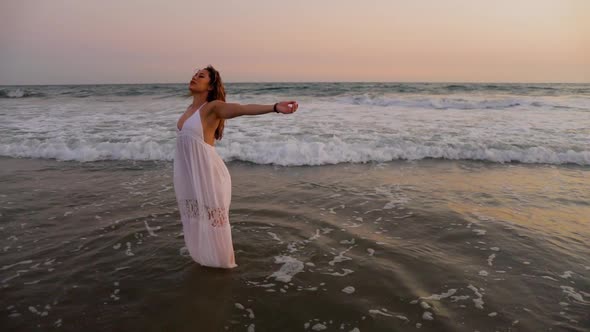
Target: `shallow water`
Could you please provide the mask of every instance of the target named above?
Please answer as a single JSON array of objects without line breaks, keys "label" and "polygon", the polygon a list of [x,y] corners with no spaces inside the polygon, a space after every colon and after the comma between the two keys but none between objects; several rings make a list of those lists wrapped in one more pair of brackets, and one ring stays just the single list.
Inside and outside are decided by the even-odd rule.
[{"label": "shallow water", "polygon": [[183,247],[182,229],[172,187],[172,164],[167,161],[105,161],[85,163],[44,160],[0,158],[0,288],[0,321],[5,331],[51,330],[70,331],[138,330],[161,331],[248,331],[343,330],[378,331],[407,330],[444,331],[587,331],[590,327],[590,221],[589,168],[581,166],[498,164],[485,162],[428,160],[304,167],[285,167],[236,162],[227,163],[234,183],[230,218],[238,267],[229,271],[202,267],[192,261]]}]

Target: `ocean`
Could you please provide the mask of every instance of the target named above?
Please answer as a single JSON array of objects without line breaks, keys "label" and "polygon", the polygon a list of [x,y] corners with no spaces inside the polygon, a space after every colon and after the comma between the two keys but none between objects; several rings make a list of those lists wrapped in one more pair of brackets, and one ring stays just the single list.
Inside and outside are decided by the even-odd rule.
[{"label": "ocean", "polygon": [[[228,102],[268,104],[282,99],[297,99],[303,111],[291,116],[242,117],[228,122],[226,139],[217,143],[218,153],[227,161],[237,160],[285,166],[311,166],[349,162],[385,162],[393,160],[447,159],[529,163],[590,165],[589,145],[590,141],[590,85],[509,84],[499,85],[467,84],[306,83],[278,84],[227,84]],[[175,136],[173,125],[190,102],[185,85],[98,85],[87,86],[3,87],[0,92],[0,155],[13,157],[46,158],[81,161],[114,160],[172,160]]]},{"label": "ocean", "polygon": [[270,114],[227,119],[223,138],[214,146],[231,171],[233,197],[229,215],[238,267],[231,270],[205,268],[193,262],[186,251],[172,181],[176,121],[190,103],[186,84],[34,86],[0,86],[0,325],[3,331],[97,331],[112,330],[185,331],[590,331],[590,106],[590,84],[356,83],[227,83],[227,101],[245,104],[270,104],[283,100],[296,100],[300,107],[294,115]]}]

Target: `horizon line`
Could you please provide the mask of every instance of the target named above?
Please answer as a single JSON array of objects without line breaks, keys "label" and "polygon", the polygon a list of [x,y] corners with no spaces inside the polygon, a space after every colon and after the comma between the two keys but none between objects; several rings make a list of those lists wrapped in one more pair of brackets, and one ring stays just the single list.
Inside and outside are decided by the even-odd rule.
[{"label": "horizon line", "polygon": [[[232,82],[224,82],[224,84],[293,84],[316,83],[377,83],[410,84],[590,84],[590,81],[586,82],[567,82],[563,81],[551,82],[502,81],[501,81],[236,81]],[[189,84],[185,82],[168,83],[156,82],[138,82],[136,83],[62,83],[40,84],[0,84],[0,87],[19,86],[79,86],[102,85],[172,85]]]}]

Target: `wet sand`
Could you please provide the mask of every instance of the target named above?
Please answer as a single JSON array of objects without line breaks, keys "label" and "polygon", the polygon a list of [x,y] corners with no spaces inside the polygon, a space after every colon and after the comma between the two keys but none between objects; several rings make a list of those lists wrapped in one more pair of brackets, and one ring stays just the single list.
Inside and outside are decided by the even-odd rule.
[{"label": "wet sand", "polygon": [[54,330],[65,331],[143,330],[152,331],[341,331],[388,331],[397,330],[444,331],[587,331],[590,327],[590,220],[589,167],[430,160],[303,167],[277,167],[238,162],[228,163],[234,187],[230,217],[238,267],[230,270],[202,267],[192,261],[186,252],[172,184],[171,162],[111,161],[83,163],[1,157],[0,162],[0,251],[0,321],[4,331]]}]

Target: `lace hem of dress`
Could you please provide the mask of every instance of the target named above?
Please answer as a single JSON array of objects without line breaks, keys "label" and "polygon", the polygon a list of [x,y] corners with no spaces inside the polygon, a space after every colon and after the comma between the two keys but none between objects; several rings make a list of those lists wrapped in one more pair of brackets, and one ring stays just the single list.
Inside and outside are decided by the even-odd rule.
[{"label": "lace hem of dress", "polygon": [[189,219],[201,218],[205,218],[209,221],[211,226],[216,227],[222,226],[228,224],[228,216],[225,208],[221,207],[210,207],[206,205],[204,206],[206,211],[202,211],[202,214],[196,199],[185,199],[183,200],[178,200],[179,210],[182,217]]}]

